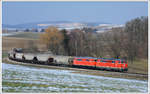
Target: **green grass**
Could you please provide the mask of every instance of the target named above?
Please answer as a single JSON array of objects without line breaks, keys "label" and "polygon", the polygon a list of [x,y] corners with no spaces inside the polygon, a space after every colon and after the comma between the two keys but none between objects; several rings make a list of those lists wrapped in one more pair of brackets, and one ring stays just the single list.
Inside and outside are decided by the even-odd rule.
[{"label": "green grass", "polygon": [[39,39],[41,33],[35,32],[19,32],[18,34],[7,36],[10,37],[23,38],[37,39]]},{"label": "green grass", "polygon": [[[27,83],[13,82],[7,82],[3,81],[2,83],[3,87],[8,87],[6,86],[12,87],[16,87],[17,89],[17,87],[21,89],[25,88],[23,87],[28,87],[32,89],[32,87],[35,87],[40,88],[40,87],[44,88],[53,87],[66,88],[74,88],[87,89],[87,87],[77,86],[71,86],[65,85],[61,84],[63,85],[59,84],[51,85],[41,84],[37,84],[31,83],[33,84]],[[3,92],[19,92],[19,90],[17,90],[14,88],[15,89],[10,89],[6,90],[8,89],[3,89]],[[65,91],[68,92],[68,90]],[[90,89],[89,87],[88,89]]]},{"label": "green grass", "polygon": [[6,58],[8,55],[8,53],[3,51],[2,54],[2,58]]},{"label": "green grass", "polygon": [[[3,87],[8,87],[6,86],[11,87],[15,87],[13,88],[15,89],[6,89],[2,89],[3,92],[22,92],[19,90],[21,90],[26,87],[28,87],[32,89],[32,87],[34,87],[41,88],[39,87],[45,88],[52,87],[67,88],[75,88],[79,89],[77,88],[84,89],[91,89],[87,87],[77,86],[70,86],[62,84],[49,85],[43,84],[36,84],[34,83],[30,84],[32,83],[27,83],[13,82],[7,82],[3,81],[2,83]],[[62,92],[68,92],[68,90],[64,91]],[[17,89],[16,90],[15,88],[19,88]],[[52,92],[54,91],[49,91]],[[75,91],[70,91],[73,92]],[[56,92],[55,90],[54,92]]]},{"label": "green grass", "polygon": [[32,86],[41,87],[49,87],[49,85],[43,84],[32,84],[26,83],[12,82],[2,82],[3,87],[4,86],[15,87],[34,87]]},{"label": "green grass", "polygon": [[[27,87],[31,87],[29,88],[36,87],[42,87],[46,88],[50,86],[49,85],[41,84],[33,84],[27,83],[13,82],[5,82],[3,81],[2,83],[3,87],[8,87],[6,86],[12,87],[17,87],[22,90],[22,88]],[[15,89],[15,88],[13,89],[7,89],[9,90],[5,89],[2,89],[3,92],[22,92],[18,90]]]}]

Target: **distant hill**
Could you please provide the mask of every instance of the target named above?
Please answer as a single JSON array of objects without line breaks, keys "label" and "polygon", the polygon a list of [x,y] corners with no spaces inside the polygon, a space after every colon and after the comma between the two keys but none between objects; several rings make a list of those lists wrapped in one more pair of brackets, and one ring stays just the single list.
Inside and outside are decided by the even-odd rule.
[{"label": "distant hill", "polygon": [[[10,31],[15,30],[13,31],[17,30],[21,31],[21,32],[25,30],[30,29],[30,30],[34,28],[34,30],[38,29],[38,33],[39,32],[41,32],[41,30],[46,28],[50,26],[54,26],[61,30],[62,29],[70,30],[75,29],[83,29],[85,27],[91,28],[95,30],[93,32],[101,33],[102,32],[109,31],[113,28],[120,27],[124,27],[124,25],[120,25],[107,23],[103,22],[79,22],[63,21],[44,21],[42,22],[26,23],[22,24],[12,25],[2,24],[2,28],[5,29],[9,30]],[[31,31],[33,32],[37,32],[37,31]]]},{"label": "distant hill", "polygon": [[2,24],[2,28],[4,29],[5,28],[12,28],[19,29],[23,29],[30,28],[28,29],[33,28],[38,28],[36,29],[41,28],[47,28],[49,26],[55,26],[59,28],[74,28],[78,27],[93,26],[98,26],[100,24],[106,24],[108,23],[100,22],[78,22],[64,21],[41,21],[43,22],[38,22],[28,23],[13,25],[6,24]]}]

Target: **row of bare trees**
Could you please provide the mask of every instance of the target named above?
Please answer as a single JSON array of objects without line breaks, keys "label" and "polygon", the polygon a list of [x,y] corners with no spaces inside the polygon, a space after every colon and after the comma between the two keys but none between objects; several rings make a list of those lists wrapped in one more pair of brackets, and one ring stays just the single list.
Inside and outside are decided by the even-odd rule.
[{"label": "row of bare trees", "polygon": [[142,18],[137,18],[130,21],[126,23],[125,27],[121,28],[114,28],[110,31],[109,31],[101,33],[90,32],[92,31],[91,28],[88,28],[81,30],[78,29],[70,31],[69,32],[65,30],[58,30],[58,29],[54,27],[50,27],[45,30],[45,33],[42,34],[40,38],[43,44],[44,43],[47,47],[47,48],[55,54],[67,55],[76,56],[83,56],[102,57],[114,57],[127,58],[131,60],[132,61],[136,59],[137,58],[147,58],[148,54],[148,18],[146,17],[140,17]]}]

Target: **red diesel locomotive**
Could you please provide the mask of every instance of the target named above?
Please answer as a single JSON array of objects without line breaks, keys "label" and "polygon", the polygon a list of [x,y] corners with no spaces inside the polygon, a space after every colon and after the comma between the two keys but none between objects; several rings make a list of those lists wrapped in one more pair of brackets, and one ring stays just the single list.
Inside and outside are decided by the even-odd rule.
[{"label": "red diesel locomotive", "polygon": [[79,66],[83,66],[92,67],[100,69],[108,70],[121,71],[127,71],[128,69],[128,62],[126,60],[120,59],[110,59],[98,58],[94,59],[96,58],[73,58],[72,63],[72,65]]}]

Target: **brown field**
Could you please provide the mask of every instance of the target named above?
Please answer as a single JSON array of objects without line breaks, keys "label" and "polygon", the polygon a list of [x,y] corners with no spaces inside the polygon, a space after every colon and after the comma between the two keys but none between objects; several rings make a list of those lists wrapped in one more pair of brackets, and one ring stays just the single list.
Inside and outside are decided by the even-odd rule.
[{"label": "brown field", "polygon": [[8,37],[2,37],[2,50],[4,51],[8,51],[12,49],[13,48],[29,48],[31,44],[30,42],[32,41],[34,44],[35,45],[40,49],[45,49],[45,46],[42,44],[41,43],[38,39],[32,39],[22,38]]}]

